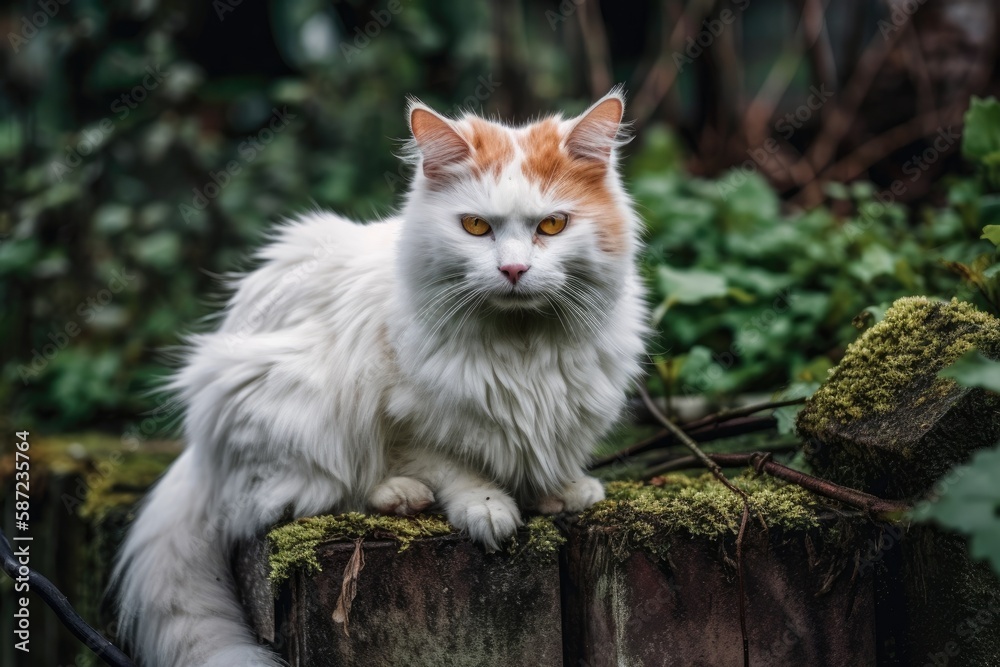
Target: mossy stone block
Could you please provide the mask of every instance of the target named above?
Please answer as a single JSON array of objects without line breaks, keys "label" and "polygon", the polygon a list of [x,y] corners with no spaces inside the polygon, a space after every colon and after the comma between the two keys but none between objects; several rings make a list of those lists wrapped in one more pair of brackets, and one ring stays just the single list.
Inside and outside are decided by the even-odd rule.
[{"label": "mossy stone block", "polygon": [[[710,476],[669,475],[656,480],[657,486],[628,483],[609,484],[608,499],[586,511],[570,533],[564,557],[564,627],[567,665],[594,667],[709,667],[743,664],[735,542],[742,511],[742,501]],[[876,654],[873,576],[855,571],[856,548],[869,534],[871,524],[792,485],[744,474],[733,481],[749,494],[753,517],[745,537],[743,557],[747,626],[751,665],[809,665],[813,667],[873,666]]]},{"label": "mossy stone block", "polygon": [[910,498],[921,495],[954,465],[965,461],[975,449],[996,443],[1000,436],[1000,396],[984,390],[961,387],[952,380],[938,377],[938,373],[964,354],[977,349],[989,358],[1000,359],[1000,320],[959,301],[941,302],[919,296],[897,300],[879,322],[848,347],[844,357],[798,415],[798,432],[808,442],[807,455],[818,475],[843,484],[893,498]]},{"label": "mossy stone block", "polygon": [[302,519],[274,529],[264,538],[243,546],[238,555],[238,580],[254,631],[292,665],[406,665],[416,667],[502,665],[562,665],[562,632],[558,551],[564,539],[549,518],[533,518],[502,551],[488,554],[437,516],[395,517],[347,514]]}]

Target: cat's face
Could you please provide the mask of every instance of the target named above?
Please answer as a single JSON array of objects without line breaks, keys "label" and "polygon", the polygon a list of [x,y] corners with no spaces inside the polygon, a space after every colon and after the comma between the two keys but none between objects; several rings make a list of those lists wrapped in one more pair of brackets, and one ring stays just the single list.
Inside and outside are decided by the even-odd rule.
[{"label": "cat's face", "polygon": [[417,281],[426,294],[455,309],[441,308],[437,316],[462,316],[470,308],[490,307],[501,310],[548,310],[558,306],[571,311],[609,305],[596,303],[607,296],[599,288],[620,283],[623,262],[631,262],[636,221],[615,169],[617,138],[624,108],[621,96],[615,91],[576,119],[552,117],[517,129],[471,116],[451,121],[416,103],[411,107],[410,124],[419,158],[418,173],[407,203],[402,263],[409,279]]}]

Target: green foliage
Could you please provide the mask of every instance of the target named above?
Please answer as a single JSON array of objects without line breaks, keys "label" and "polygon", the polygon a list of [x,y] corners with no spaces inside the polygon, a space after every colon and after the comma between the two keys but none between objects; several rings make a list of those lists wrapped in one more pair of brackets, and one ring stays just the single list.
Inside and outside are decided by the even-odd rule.
[{"label": "green foliage", "polygon": [[939,494],[935,501],[923,503],[913,510],[916,520],[934,521],[943,526],[968,535],[970,552],[974,558],[988,560],[996,573],[1000,576],[1000,486],[997,482],[1000,477],[1000,445],[996,448],[977,452],[967,465],[956,467],[938,484]]},{"label": "green foliage", "polygon": [[974,97],[966,116],[966,129],[963,136],[962,151],[964,156],[980,165],[986,172],[993,183],[997,183],[997,177],[1000,173],[1000,106],[994,98],[984,100]]},{"label": "green foliage", "polygon": [[[653,321],[659,331],[653,350],[659,375],[651,388],[666,393],[716,395],[759,391],[820,382],[860,330],[879,321],[889,303],[903,296],[922,295],[970,300],[981,308],[1000,313],[1000,272],[994,243],[1000,203],[983,169],[974,176],[947,181],[944,205],[911,210],[897,203],[891,191],[881,193],[863,183],[828,188],[836,207],[786,213],[776,194],[754,170],[736,170],[714,181],[686,176],[681,170],[672,143],[656,140],[646,143],[632,163],[631,183],[649,228],[643,267],[655,300]],[[977,100],[966,119],[972,138],[966,151],[978,169],[989,158],[994,134],[1000,136],[1000,104]]]},{"label": "green foliage", "polygon": [[[9,353],[0,363],[0,405],[24,426],[40,423],[53,430],[119,425],[158,405],[148,391],[167,370],[160,350],[177,344],[213,310],[223,289],[217,276],[246,268],[267,227],[289,215],[319,207],[364,219],[387,213],[399,200],[409,176],[393,154],[406,134],[405,95],[415,93],[449,113],[463,107],[504,110],[525,96],[548,108],[576,112],[586,102],[569,94],[576,80],[562,32],[552,33],[542,11],[525,15],[539,64],[526,84],[493,73],[491,16],[485,4],[412,0],[378,36],[356,49],[354,28],[368,19],[369,3],[244,3],[218,15],[217,4],[183,1],[175,7],[156,5],[139,13],[116,5],[68,4],[12,63],[12,81],[31,91],[28,106],[0,118],[0,177],[6,187],[0,221],[0,297],[7,316],[0,321],[0,337]],[[761,177],[737,171],[713,181],[684,175],[681,142],[662,126],[645,127],[625,165],[628,177],[649,227],[643,268],[655,300],[655,392],[722,394],[767,391],[820,382],[857,332],[851,320],[864,311],[871,320],[896,298],[917,293],[997,304],[1000,272],[992,262],[996,237],[1000,205],[989,170],[997,150],[997,102],[977,100],[969,114],[964,151],[977,168],[976,177],[949,181],[944,205],[913,212],[863,185],[830,186],[834,207],[791,213]],[[242,25],[271,25],[272,34],[258,44],[267,57],[246,65],[225,54],[198,52],[185,21],[208,34],[230,34]],[[61,48],[45,48],[45,40],[58,32]],[[279,116],[281,130],[264,133]]]},{"label": "green foliage", "polygon": [[979,350],[962,356],[952,365],[942,371],[939,375],[943,377],[952,379],[964,386],[981,388],[1000,393],[1000,361],[994,360],[984,356]]}]

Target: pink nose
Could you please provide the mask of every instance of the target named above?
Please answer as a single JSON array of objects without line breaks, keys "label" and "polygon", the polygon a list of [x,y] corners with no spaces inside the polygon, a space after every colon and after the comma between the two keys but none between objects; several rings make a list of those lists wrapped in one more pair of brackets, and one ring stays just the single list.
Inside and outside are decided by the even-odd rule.
[{"label": "pink nose", "polygon": [[499,267],[500,271],[505,274],[509,282],[514,286],[520,278],[529,268],[528,266],[521,264],[510,264]]}]

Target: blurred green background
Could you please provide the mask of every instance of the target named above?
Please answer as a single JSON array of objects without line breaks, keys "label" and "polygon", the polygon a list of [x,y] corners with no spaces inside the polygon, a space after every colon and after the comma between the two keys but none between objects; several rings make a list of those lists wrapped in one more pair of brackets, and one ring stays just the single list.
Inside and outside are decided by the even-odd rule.
[{"label": "blurred green background", "polygon": [[247,258],[273,222],[319,206],[362,219],[388,214],[398,203],[409,175],[393,155],[406,135],[404,108],[410,94],[450,114],[465,109],[520,122],[554,111],[577,113],[617,81],[626,84],[635,139],[625,150],[624,168],[650,230],[643,268],[652,286],[658,337],[653,343],[653,391],[711,399],[807,386],[821,379],[849,342],[895,298],[906,294],[957,295],[994,310],[998,304],[995,248],[979,234],[1000,212],[991,135],[998,119],[983,111],[985,149],[963,149],[959,137],[970,98],[996,93],[998,10],[991,2],[928,0],[909,14],[894,3],[761,0],[473,2],[420,0],[240,2],[239,1],[13,2],[0,12],[3,78],[0,94],[0,301],[2,305],[0,414],[9,428],[56,431],[143,429],[146,434],[169,432],[173,419],[150,391],[168,366],[162,351],[205,325],[203,317],[219,307],[219,276],[250,267]]}]

